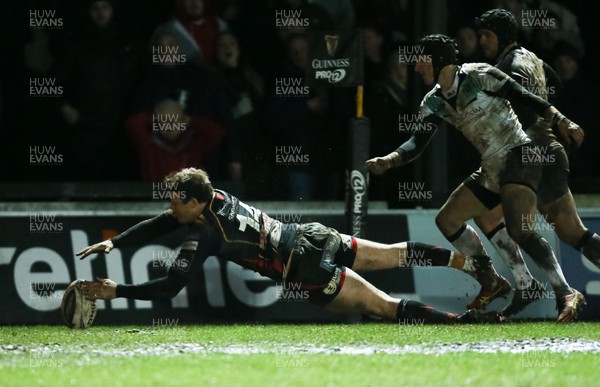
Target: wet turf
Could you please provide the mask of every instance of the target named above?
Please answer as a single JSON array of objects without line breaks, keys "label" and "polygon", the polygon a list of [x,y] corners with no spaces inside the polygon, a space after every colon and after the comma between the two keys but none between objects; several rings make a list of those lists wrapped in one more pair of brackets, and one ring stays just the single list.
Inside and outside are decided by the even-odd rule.
[{"label": "wet turf", "polygon": [[73,330],[60,326],[0,327],[0,385],[121,385],[125,386],[168,385],[348,385],[463,386],[529,386],[597,385],[596,369],[600,363],[600,323],[580,323],[564,325],[549,322],[474,326],[432,326],[397,324],[303,325],[228,325],[152,327],[95,327],[85,330]]}]

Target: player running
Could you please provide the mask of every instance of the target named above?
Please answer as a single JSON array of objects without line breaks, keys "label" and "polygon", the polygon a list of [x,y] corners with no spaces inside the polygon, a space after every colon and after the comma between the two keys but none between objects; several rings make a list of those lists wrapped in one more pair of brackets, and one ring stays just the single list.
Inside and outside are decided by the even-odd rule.
[{"label": "player running", "polygon": [[[449,36],[435,34],[426,36],[419,41],[425,55],[416,63],[415,71],[421,75],[426,84],[437,83],[421,102],[420,112],[424,121],[436,128],[445,120],[459,130],[475,147],[482,156],[481,169],[471,176],[477,185],[497,194],[501,201],[508,235],[541,267],[546,268],[558,298],[563,301],[556,321],[565,322],[574,320],[585,301],[582,294],[569,286],[550,246],[534,229],[537,210],[536,194],[542,173],[540,148],[525,134],[512,106],[519,106],[531,109],[551,123],[573,141],[580,142],[582,134],[581,128],[567,119],[548,102],[527,91],[506,74],[490,65],[482,63],[474,63],[458,66],[456,44]],[[444,236],[461,252],[470,251],[486,254],[475,230],[464,222],[474,219],[488,211],[488,199],[477,195],[462,182],[450,196],[437,215],[436,223]],[[391,168],[411,162],[419,156],[436,130],[428,132],[417,132],[396,150],[384,157],[376,157],[367,161],[367,165],[371,172],[380,174]],[[504,278],[485,288],[482,283],[482,292],[468,308],[483,308],[494,298],[508,293],[512,287]]]},{"label": "player running", "polygon": [[154,218],[143,221],[111,239],[89,246],[77,253],[82,259],[93,253],[108,253],[114,248],[134,246],[146,243],[164,234],[186,227],[187,232],[179,253],[165,277],[135,285],[117,284],[108,278],[85,282],[83,293],[87,298],[108,300],[119,297],[147,300],[175,297],[190,281],[196,278],[206,258],[210,256],[222,257],[279,282],[295,284],[298,289],[308,291],[310,301],[335,311],[375,316],[383,319],[445,324],[501,321],[497,313],[484,315],[472,310],[462,315],[440,311],[413,300],[392,298],[359,276],[355,271],[372,271],[411,265],[411,260],[426,258],[434,264],[459,268],[477,278],[488,274],[490,258],[485,256],[469,257],[433,246],[412,242],[387,245],[345,235],[318,223],[298,224],[286,224],[272,218],[260,210],[250,206],[224,191],[214,189],[205,171],[193,168],[187,168],[165,177],[165,186],[170,188],[170,209]]},{"label": "player running", "polygon": [[[568,186],[569,162],[566,150],[557,138],[548,122],[531,110],[516,106],[514,109],[528,136],[543,149],[543,153],[547,161],[544,165],[537,196],[539,212],[544,216],[546,221],[553,225],[559,239],[579,250],[595,265],[600,268],[600,237],[586,228],[577,213],[575,203]],[[492,9],[482,14],[475,22],[478,32],[480,45],[486,59],[496,62],[496,67],[514,79],[529,91],[548,101],[549,92],[557,93],[561,82],[553,69],[534,54],[517,43],[517,23],[512,13],[504,9]],[[511,302],[502,312],[506,317],[519,312],[532,302],[540,298],[540,284],[531,275],[518,248],[506,232],[503,221],[499,195],[478,184],[472,175],[463,182],[490,210],[474,219],[476,223],[510,267],[516,283],[516,291]],[[572,150],[578,147],[583,136],[577,137],[575,141],[563,133],[558,133],[560,139],[568,149]],[[566,300],[557,299],[557,305],[560,310]],[[554,270],[552,266],[541,266],[545,272]]]}]

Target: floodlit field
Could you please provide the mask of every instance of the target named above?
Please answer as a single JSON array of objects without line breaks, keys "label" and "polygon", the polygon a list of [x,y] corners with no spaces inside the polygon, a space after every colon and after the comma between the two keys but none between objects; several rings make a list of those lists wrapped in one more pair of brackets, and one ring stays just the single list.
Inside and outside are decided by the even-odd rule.
[{"label": "floodlit field", "polygon": [[598,386],[600,375],[600,323],[579,323],[560,325],[552,322],[493,325],[439,326],[370,323],[341,325],[335,324],[313,325],[205,325],[187,326],[164,324],[160,327],[136,326],[94,326],[85,330],[73,330],[59,326],[0,327],[0,386],[66,386],[71,385],[96,386],[388,386]]}]

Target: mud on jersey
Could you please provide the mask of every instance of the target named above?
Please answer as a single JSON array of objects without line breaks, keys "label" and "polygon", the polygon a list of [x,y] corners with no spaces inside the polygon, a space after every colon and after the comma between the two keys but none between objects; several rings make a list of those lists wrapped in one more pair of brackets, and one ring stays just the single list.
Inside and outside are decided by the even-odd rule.
[{"label": "mud on jersey", "polygon": [[458,81],[454,105],[443,97],[440,86],[436,85],[424,98],[420,107],[420,113],[425,119],[431,115],[439,116],[458,129],[475,147],[484,159],[504,155],[511,148],[530,142],[508,101],[499,95],[502,88],[510,78],[493,66],[482,63],[470,63],[459,66],[457,71]]},{"label": "mud on jersey", "polygon": [[[530,92],[545,100],[548,100],[549,94],[544,67],[544,62],[540,59],[532,52],[522,47],[518,47],[508,52],[496,66],[499,69],[509,75],[522,86]],[[531,139],[540,143],[545,143],[557,140],[548,122],[531,110],[526,108],[515,107],[515,111],[527,134]]]}]

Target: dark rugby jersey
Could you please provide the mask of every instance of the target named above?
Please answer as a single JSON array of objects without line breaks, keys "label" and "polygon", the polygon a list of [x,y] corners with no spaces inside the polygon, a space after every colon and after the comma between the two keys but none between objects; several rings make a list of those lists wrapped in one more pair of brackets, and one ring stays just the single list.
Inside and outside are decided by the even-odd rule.
[{"label": "dark rugby jersey", "polygon": [[[495,66],[510,76],[528,91],[545,100],[549,100],[549,97],[556,94],[561,86],[561,80],[552,68],[530,51],[520,46],[517,46],[511,50]],[[540,144],[546,144],[556,140],[556,137],[553,132],[548,123],[543,120],[537,113],[530,109],[516,105],[512,107],[528,136]]]},{"label": "dark rugby jersey", "polygon": [[184,227],[189,228],[178,255],[170,269],[189,279],[198,271],[208,256],[216,256],[229,260],[272,279],[281,281],[284,268],[294,243],[298,224],[283,224],[279,221],[271,218],[263,212],[240,201],[237,197],[220,190],[215,190],[212,200],[207,204],[202,213],[204,224],[180,225],[175,218],[166,212],[156,217],[139,223],[112,239],[115,248],[133,246],[148,242],[162,235]]}]

